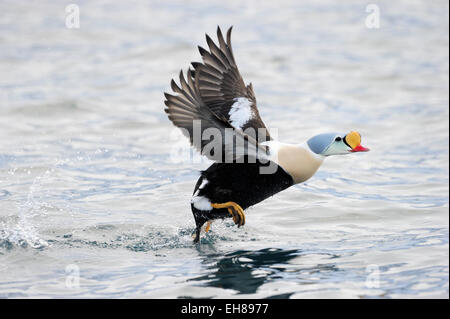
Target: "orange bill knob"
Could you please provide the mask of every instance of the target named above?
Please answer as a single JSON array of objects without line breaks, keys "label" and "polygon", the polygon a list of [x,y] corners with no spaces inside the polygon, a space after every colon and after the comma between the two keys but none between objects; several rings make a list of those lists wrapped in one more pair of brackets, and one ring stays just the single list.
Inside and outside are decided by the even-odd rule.
[{"label": "orange bill knob", "polygon": [[370,149],[365,147],[361,145],[361,136],[358,132],[354,131],[351,132],[345,136],[344,140],[348,146],[349,145],[352,149],[351,152],[366,152],[370,150]]}]

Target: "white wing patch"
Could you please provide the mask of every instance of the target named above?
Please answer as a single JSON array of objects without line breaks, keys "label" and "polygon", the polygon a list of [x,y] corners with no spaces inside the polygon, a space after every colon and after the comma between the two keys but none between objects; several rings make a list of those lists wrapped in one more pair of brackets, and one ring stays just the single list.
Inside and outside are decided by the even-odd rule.
[{"label": "white wing patch", "polygon": [[235,103],[231,106],[231,108],[229,112],[230,120],[231,124],[236,128],[242,129],[243,126],[252,118],[253,114],[251,107],[250,101],[246,98],[244,97],[234,98]]},{"label": "white wing patch", "polygon": [[194,195],[195,197],[199,192],[200,190],[204,188],[204,187],[208,182],[209,181],[205,178],[203,178],[202,181],[201,185],[199,187],[196,191]]},{"label": "white wing patch", "polygon": [[199,189],[203,189],[204,187],[208,182],[209,181],[205,178],[203,178],[201,185],[200,184]]},{"label": "white wing patch", "polygon": [[210,200],[207,198],[203,196],[194,196],[191,200],[191,202],[194,206],[196,208],[203,211],[207,211],[212,210],[212,206]]}]

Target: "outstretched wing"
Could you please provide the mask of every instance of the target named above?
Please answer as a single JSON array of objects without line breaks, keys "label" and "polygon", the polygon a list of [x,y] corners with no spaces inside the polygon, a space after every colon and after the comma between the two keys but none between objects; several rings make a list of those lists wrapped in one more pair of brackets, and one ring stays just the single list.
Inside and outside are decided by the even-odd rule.
[{"label": "outstretched wing", "polygon": [[199,51],[203,59],[203,63],[193,62],[192,65],[195,70],[195,77],[198,78],[197,83],[202,100],[213,112],[222,118],[227,119],[233,127],[244,131],[249,135],[256,139],[258,138],[258,129],[264,132],[264,136],[260,136],[259,139],[270,140],[270,135],[264,123],[260,117],[253,88],[251,83],[246,86],[236,64],[233,53],[231,43],[231,36],[232,26],[228,29],[226,43],[219,27],[217,29],[218,47],[207,34],[206,39],[209,49],[208,51],[199,46]]},{"label": "outstretched wing", "polygon": [[[258,142],[258,128],[262,128],[264,133],[264,141],[270,138],[259,116],[253,92],[251,85],[245,86],[234,61],[230,44],[231,27],[228,32],[228,44],[224,42],[220,29],[218,27],[218,34],[220,49],[215,44],[211,52],[200,49],[205,63],[193,63],[194,70],[189,69],[186,75],[187,81],[182,71],[180,73],[180,87],[172,79],[171,86],[176,95],[165,93],[165,111],[175,126],[180,127],[185,135],[189,137],[191,144],[204,155],[215,161],[233,161],[245,155],[252,155],[259,158],[266,154],[267,149]],[[212,40],[207,36],[208,45]],[[220,60],[215,55],[221,55]]]}]

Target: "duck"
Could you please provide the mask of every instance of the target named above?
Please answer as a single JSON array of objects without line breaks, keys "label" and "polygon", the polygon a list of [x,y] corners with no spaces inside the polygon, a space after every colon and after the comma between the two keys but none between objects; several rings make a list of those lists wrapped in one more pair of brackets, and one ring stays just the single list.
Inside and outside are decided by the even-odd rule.
[{"label": "duck", "polygon": [[232,26],[228,29],[225,38],[219,26],[217,26],[217,45],[206,33],[206,41],[209,50],[197,46],[203,62],[192,62],[186,73],[179,71],[179,85],[172,78],[170,85],[173,92],[165,94],[164,109],[170,121],[187,137],[194,148],[213,162],[206,170],[201,171],[193,192],[190,203],[195,223],[195,229],[193,233],[194,243],[199,243],[202,229],[207,233],[211,228],[211,223],[218,219],[232,218],[234,223],[240,228],[247,222],[244,210],[294,185],[305,182],[315,174],[326,158],[336,155],[344,155],[370,151],[367,147],[361,146],[361,134],[353,130],[347,133],[329,132],[316,135],[301,143],[295,144],[281,142],[271,137],[270,133],[260,116],[252,83],[246,85],[238,69],[233,52],[231,41]]}]

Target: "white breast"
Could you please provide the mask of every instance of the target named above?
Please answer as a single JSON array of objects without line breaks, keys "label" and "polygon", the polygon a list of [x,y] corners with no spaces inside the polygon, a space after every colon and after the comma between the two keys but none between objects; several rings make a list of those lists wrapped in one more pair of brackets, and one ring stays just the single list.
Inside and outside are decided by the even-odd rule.
[{"label": "white breast", "polygon": [[270,152],[269,160],[275,162],[293,177],[294,183],[300,183],[305,181],[312,177],[323,162],[324,157],[311,151],[306,143],[297,145],[293,144],[281,143],[277,141],[272,141],[264,143],[269,146]]}]

